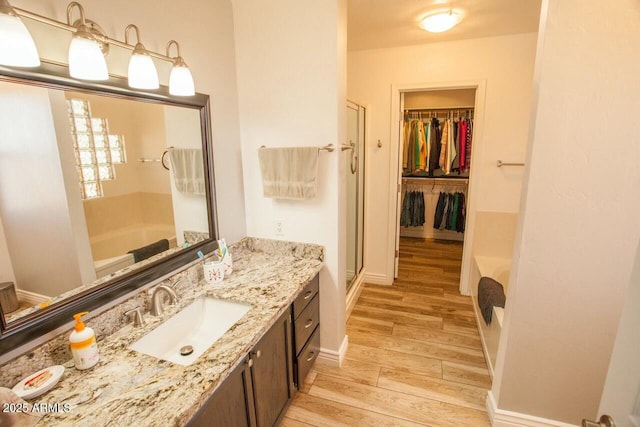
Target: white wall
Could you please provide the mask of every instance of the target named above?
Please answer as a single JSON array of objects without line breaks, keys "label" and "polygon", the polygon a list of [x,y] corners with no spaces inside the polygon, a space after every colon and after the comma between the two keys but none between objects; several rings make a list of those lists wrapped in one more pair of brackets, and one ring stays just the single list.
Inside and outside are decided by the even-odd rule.
[{"label": "white wall", "polygon": [[[306,201],[283,201],[264,198],[258,158],[259,146],[321,146],[331,143],[338,146],[346,138],[346,95],[345,91],[346,69],[345,53],[346,1],[313,0],[301,2],[297,0],[234,0],[233,5],[243,161],[248,235],[324,244],[326,266],[320,275],[321,345],[324,353],[336,356],[345,338],[345,231],[346,218],[345,195],[345,157],[339,151],[319,153],[318,192],[314,199]],[[276,236],[274,224],[275,219],[283,221],[283,236]]]},{"label": "white wall", "polygon": [[376,243],[367,246],[367,280],[390,284],[393,279],[393,236],[389,230],[390,213],[395,211],[396,192],[390,193],[390,182],[394,182],[397,165],[398,145],[392,144],[397,127],[391,123],[391,85],[407,86],[414,83],[418,88],[422,84],[449,86],[451,82],[486,80],[486,101],[484,106],[483,144],[479,162],[472,164],[472,168],[481,168],[477,184],[478,192],[481,196],[476,206],[476,211],[497,211],[518,212],[522,174],[522,168],[495,168],[496,159],[521,161],[524,157],[528,124],[536,37],[534,33],[510,36],[469,40],[387,49],[353,51],[348,53],[348,97],[369,105],[370,141],[382,141],[382,147],[378,148],[376,144],[369,144],[367,154],[367,218],[366,231],[367,241]]},{"label": "white wall", "polygon": [[637,43],[640,38],[640,4],[635,0],[621,0],[604,5],[598,0],[548,0],[543,3],[543,18],[548,5],[546,22],[541,28],[536,64],[533,112],[536,117],[529,136],[525,182],[505,317],[492,392],[500,409],[578,424],[582,418],[595,419],[621,314],[630,282],[640,235],[638,216],[640,209],[640,169],[637,164],[640,154],[637,132],[637,109],[640,96],[640,60]]},{"label": "white wall", "polygon": [[43,295],[56,295],[82,284],[65,186],[49,97],[47,89],[2,82],[0,86],[0,128],[2,132],[2,143],[0,147],[0,213],[15,276],[17,288]]},{"label": "white wall", "polygon": [[[209,229],[206,212],[206,201],[204,195],[183,194],[176,189],[173,172],[170,175],[173,210],[173,214],[175,222],[177,242],[180,247],[184,244],[184,230],[208,233]],[[165,106],[166,145],[178,148],[189,148],[202,149],[202,138],[199,125],[200,121],[197,111]]]},{"label": "white wall", "polygon": [[13,270],[12,263],[4,231],[4,227],[2,223],[2,219],[0,216],[0,282],[16,282],[15,276]]},{"label": "white wall", "polygon": [[[140,29],[142,41],[146,48],[163,53],[169,39],[175,39],[180,43],[181,53],[193,75],[197,91],[211,96],[211,110],[219,226],[221,235],[225,235],[230,242],[238,240],[246,235],[242,166],[239,139],[238,108],[235,66],[233,22],[230,0],[198,1],[196,5],[166,0],[150,2],[83,0],[86,17],[95,21],[112,37],[123,40],[125,26],[134,22]],[[25,19],[27,26],[31,29],[41,56],[66,63],[69,33],[58,31],[56,37],[50,37],[51,30],[44,26]],[[11,5],[66,22],[66,8],[69,1],[55,0],[13,0]],[[107,58],[110,72],[119,75],[126,75],[130,51],[112,47]],[[161,84],[168,84],[170,64],[163,61],[155,61],[159,71]],[[75,10],[73,20],[78,17]]]}]

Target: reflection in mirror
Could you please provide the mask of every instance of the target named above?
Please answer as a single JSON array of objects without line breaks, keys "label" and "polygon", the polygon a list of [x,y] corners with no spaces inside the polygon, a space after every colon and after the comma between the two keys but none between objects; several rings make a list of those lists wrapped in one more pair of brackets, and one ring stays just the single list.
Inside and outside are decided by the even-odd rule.
[{"label": "reflection in mirror", "polygon": [[18,298],[17,307],[3,307],[8,323],[153,262],[184,247],[208,237],[209,227],[205,189],[200,114],[197,109],[5,82],[0,82],[0,262],[0,283],[13,282]]}]

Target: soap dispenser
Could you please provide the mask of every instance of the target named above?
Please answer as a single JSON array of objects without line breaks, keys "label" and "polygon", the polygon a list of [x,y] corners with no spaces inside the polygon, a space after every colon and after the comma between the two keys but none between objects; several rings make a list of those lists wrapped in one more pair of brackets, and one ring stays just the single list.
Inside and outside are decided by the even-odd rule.
[{"label": "soap dispenser", "polygon": [[81,318],[84,315],[88,314],[88,312],[81,312],[83,313],[78,313],[73,316],[76,321],[75,329],[71,334],[69,338],[70,346],[76,368],[80,370],[88,369],[94,366],[99,361],[99,354],[94,330],[90,327],[86,327]]}]

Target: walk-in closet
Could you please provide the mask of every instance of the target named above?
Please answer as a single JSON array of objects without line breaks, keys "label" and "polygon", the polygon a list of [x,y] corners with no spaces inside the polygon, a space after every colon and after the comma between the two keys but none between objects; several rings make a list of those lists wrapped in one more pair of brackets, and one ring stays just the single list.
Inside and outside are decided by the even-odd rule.
[{"label": "walk-in closet", "polygon": [[400,216],[400,237],[406,237],[463,241],[465,228],[468,183],[471,166],[471,155],[473,148],[473,137],[475,89],[456,89],[454,90],[435,90],[403,93],[401,133],[401,163],[402,174]]}]

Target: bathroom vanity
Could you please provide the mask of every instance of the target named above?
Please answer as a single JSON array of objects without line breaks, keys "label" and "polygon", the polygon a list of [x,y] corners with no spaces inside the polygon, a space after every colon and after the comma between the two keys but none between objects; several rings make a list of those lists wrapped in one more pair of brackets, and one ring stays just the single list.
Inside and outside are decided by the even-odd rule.
[{"label": "bathroom vanity", "polygon": [[[61,380],[53,390],[28,402],[66,405],[71,409],[67,412],[53,412],[45,415],[37,425],[144,425],[271,426],[279,420],[318,355],[319,347],[319,272],[323,264],[323,248],[317,245],[250,238],[246,238],[229,248],[234,257],[234,272],[219,285],[208,286],[203,279],[190,284],[186,278],[202,268],[199,262],[175,276],[183,280],[174,286],[180,302],[175,306],[167,307],[163,315],[154,317],[145,312],[146,325],[138,328],[128,323],[106,336],[97,335],[101,359],[94,368],[86,371],[75,370],[72,360],[64,363],[66,370]],[[130,349],[130,345],[163,323],[196,299],[205,296],[252,305],[250,310],[192,364],[184,366],[162,360]],[[65,341],[66,332],[40,348],[4,365],[0,381],[6,382],[21,369],[26,376],[47,359],[45,352]],[[141,290],[139,294],[88,321],[88,326],[99,325],[117,319],[122,322],[122,313],[143,298],[148,301],[148,290]],[[175,277],[162,283],[175,281]]]}]

